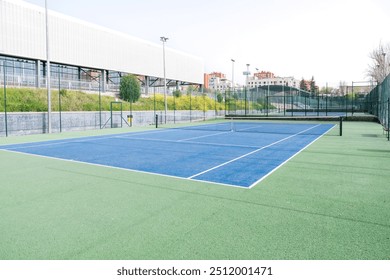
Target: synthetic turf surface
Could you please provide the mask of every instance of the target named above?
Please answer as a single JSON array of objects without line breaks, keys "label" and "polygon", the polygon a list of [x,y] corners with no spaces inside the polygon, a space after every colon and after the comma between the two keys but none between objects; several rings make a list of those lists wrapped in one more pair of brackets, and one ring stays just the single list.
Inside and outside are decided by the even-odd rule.
[{"label": "synthetic turf surface", "polygon": [[[344,137],[322,137],[252,189],[231,188],[214,184],[165,177],[14,153],[0,150],[0,259],[390,259],[390,143],[384,139],[380,125],[372,123],[352,123],[344,122]],[[0,144],[19,143],[116,132],[125,130],[106,130],[94,132],[70,133],[58,135],[39,135],[22,137],[0,138]]]}]

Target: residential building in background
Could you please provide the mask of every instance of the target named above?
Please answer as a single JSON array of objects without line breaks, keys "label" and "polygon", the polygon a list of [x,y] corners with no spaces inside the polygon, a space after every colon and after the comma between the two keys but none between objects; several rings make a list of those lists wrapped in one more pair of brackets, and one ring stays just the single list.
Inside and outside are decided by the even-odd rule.
[{"label": "residential building in background", "polygon": [[262,72],[258,72],[254,74],[254,77],[260,79],[270,79],[275,78],[275,77],[274,73],[267,71],[260,71]]},{"label": "residential building in background", "polygon": [[253,77],[248,77],[247,84],[245,85],[251,88],[255,88],[261,86],[275,85],[286,86],[297,88],[299,88],[300,83],[301,82],[293,77],[279,77],[274,74],[274,73],[266,71],[262,71],[260,72],[254,73]]},{"label": "residential building in background", "polygon": [[225,74],[220,72],[215,72],[208,74],[204,74],[204,85],[205,89],[215,90],[222,91],[232,88],[232,81],[227,79]]}]

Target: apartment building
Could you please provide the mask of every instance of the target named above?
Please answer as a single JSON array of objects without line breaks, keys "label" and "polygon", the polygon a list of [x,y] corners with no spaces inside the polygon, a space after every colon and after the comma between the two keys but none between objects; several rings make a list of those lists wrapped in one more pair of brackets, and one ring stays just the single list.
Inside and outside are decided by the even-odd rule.
[{"label": "apartment building", "polygon": [[207,89],[223,91],[232,88],[232,81],[231,81],[227,79],[225,74],[220,72],[215,72],[208,74],[204,74],[204,87]]},{"label": "apartment building", "polygon": [[299,88],[300,81],[296,79],[293,77],[281,77],[275,76],[275,74],[271,72],[267,72],[263,71],[262,72],[258,72],[253,75],[252,77],[248,77],[247,83],[246,85],[250,88],[255,88],[261,86],[275,85],[292,87]]}]

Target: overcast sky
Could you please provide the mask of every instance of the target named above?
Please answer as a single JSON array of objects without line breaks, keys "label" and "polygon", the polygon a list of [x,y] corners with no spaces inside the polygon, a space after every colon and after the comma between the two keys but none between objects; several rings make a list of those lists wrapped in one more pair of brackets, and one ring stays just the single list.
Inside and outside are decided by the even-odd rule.
[{"label": "overcast sky", "polygon": [[[369,61],[369,53],[381,43],[390,43],[390,0],[384,0],[261,0],[109,0],[47,0],[49,9],[160,44],[160,36],[169,37],[168,47],[203,58],[206,72],[216,71],[225,73],[230,80],[233,72],[231,58],[235,59],[235,80],[244,83],[244,77],[242,72],[246,70],[246,63],[250,64],[252,74],[256,69],[270,71],[279,76],[293,76],[298,79],[311,79],[312,75],[320,86],[337,86],[341,80],[347,82],[367,80],[366,71]],[[44,7],[45,0],[28,0],[26,1]]]}]

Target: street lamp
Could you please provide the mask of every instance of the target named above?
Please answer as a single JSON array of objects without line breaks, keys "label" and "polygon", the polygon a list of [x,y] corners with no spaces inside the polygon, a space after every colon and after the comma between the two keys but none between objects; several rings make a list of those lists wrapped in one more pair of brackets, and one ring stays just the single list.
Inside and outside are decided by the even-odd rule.
[{"label": "street lamp", "polygon": [[159,38],[162,41],[163,45],[163,66],[164,84],[164,97],[165,115],[165,125],[167,122],[167,97],[166,80],[166,76],[165,59],[165,44],[169,38],[163,36]]}]

